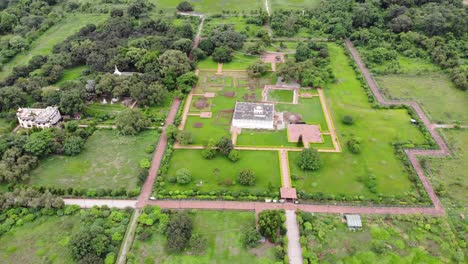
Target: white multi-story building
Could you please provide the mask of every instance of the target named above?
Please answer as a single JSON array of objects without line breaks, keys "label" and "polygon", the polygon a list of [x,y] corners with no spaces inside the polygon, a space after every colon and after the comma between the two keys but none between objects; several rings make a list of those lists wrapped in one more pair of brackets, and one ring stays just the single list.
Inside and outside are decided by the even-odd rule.
[{"label": "white multi-story building", "polygon": [[260,103],[240,102],[236,102],[235,109],[232,121],[232,126],[241,128],[254,129],[274,129],[274,115],[275,111],[274,108],[274,104],[268,103]]},{"label": "white multi-story building", "polygon": [[34,128],[32,127],[47,128],[56,125],[60,121],[61,117],[58,107],[53,107],[49,106],[44,109],[28,108],[19,108],[16,115],[18,119],[20,126],[24,128]]}]

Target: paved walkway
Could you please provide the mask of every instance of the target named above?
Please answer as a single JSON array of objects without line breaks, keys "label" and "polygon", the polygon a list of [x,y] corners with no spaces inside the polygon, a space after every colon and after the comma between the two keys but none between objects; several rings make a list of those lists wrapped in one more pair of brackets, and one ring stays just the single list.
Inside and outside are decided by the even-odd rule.
[{"label": "paved walkway", "polygon": [[286,150],[281,150],[279,151],[280,165],[281,169],[282,185],[283,188],[291,188],[291,182],[290,178],[289,167],[288,154]]},{"label": "paved walkway", "polygon": [[218,63],[217,67],[217,71],[216,74],[218,75],[222,75],[223,71],[223,63]]},{"label": "paved walkway", "polygon": [[328,110],[324,93],[322,89],[321,88],[317,88],[318,93],[322,107],[325,117],[328,129],[331,136],[335,152],[341,152],[341,148],[338,139],[329,110]]},{"label": "paved walkway", "polygon": [[163,156],[167,146],[167,137],[165,129],[167,125],[173,123],[179,107],[181,103],[180,99],[176,98],[174,100],[166,120],[165,124],[163,128],[163,132],[160,137],[158,144],[154,153],[151,166],[149,171],[148,176],[142,188],[142,190],[138,199],[137,207],[140,208],[144,206],[146,202],[149,198],[152,192],[153,187],[160,165]]},{"label": "paved walkway", "polygon": [[63,200],[66,205],[78,205],[82,208],[91,208],[94,206],[103,206],[105,205],[111,208],[113,207],[121,209],[130,208],[136,208],[136,206],[137,200],[130,200],[108,199],[101,199],[79,198],[64,198]]},{"label": "paved walkway", "polygon": [[296,211],[292,210],[286,210],[286,225],[287,231],[286,235],[288,239],[288,252],[287,252],[290,264],[302,264],[303,262],[302,251],[299,239],[300,238],[299,229],[296,219]]},{"label": "paved walkway", "polygon": [[122,245],[119,252],[117,263],[120,264],[125,264],[127,259],[126,256],[134,240],[135,231],[137,226],[137,221],[140,214],[140,210],[136,209],[133,213],[131,219],[124,237]]},{"label": "paved walkway", "polygon": [[[279,151],[283,150],[288,151],[301,151],[304,149],[302,148],[282,147],[260,147],[240,146],[234,146],[234,149],[241,150],[246,150],[267,151]],[[173,145],[175,149],[204,149],[204,146],[198,145],[181,145],[177,143]],[[334,153],[341,152],[341,150],[339,151],[335,149],[315,149],[319,152]]]},{"label": "paved walkway", "polygon": [[358,53],[349,39],[345,39],[345,43],[351,53],[353,58],[357,64],[370,88],[378,102],[383,105],[407,105],[413,108],[416,113],[426,127],[440,149],[436,150],[424,150],[410,149],[405,151],[412,165],[420,179],[433,204],[437,210],[444,211],[440,201],[435,193],[424,172],[416,156],[423,155],[438,156],[449,155],[450,153],[449,149],[445,142],[436,130],[435,126],[430,123],[429,119],[417,102],[413,101],[396,101],[386,100],[385,98],[378,88],[376,83],[368,70],[365,66]]}]

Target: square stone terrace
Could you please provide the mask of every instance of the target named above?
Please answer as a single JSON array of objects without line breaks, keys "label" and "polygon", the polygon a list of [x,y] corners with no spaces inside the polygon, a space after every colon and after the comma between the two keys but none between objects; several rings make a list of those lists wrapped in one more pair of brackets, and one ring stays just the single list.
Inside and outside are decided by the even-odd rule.
[{"label": "square stone terrace", "polygon": [[323,141],[320,130],[319,126],[315,125],[299,124],[289,124],[287,130],[288,128],[288,141],[291,142],[298,142],[300,136],[302,135],[302,139],[304,143],[322,143]]}]

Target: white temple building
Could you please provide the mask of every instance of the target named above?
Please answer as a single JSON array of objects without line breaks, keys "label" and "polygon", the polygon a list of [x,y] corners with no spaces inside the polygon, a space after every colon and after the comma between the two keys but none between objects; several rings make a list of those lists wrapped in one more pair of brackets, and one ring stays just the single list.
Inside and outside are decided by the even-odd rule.
[{"label": "white temple building", "polygon": [[254,129],[274,129],[274,115],[275,111],[274,108],[274,104],[268,103],[260,103],[240,102],[236,102],[235,108],[232,121],[232,126],[241,128]]},{"label": "white temple building", "polygon": [[19,108],[16,114],[19,122],[19,125],[24,128],[31,128],[36,127],[43,128],[47,128],[51,127],[55,125],[60,121],[61,117],[58,107],[53,107],[49,106],[44,109],[30,108]]},{"label": "white temple building", "polygon": [[140,74],[142,73],[136,72],[123,72],[119,71],[116,65],[115,64],[115,69],[113,74],[119,76],[131,76],[135,74]]}]

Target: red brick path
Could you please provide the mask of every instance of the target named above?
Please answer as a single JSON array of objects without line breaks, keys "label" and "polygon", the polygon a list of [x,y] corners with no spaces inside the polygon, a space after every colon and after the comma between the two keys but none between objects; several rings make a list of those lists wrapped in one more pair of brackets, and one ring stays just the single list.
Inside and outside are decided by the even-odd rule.
[{"label": "red brick path", "polygon": [[148,176],[142,188],[142,193],[141,191],[139,198],[138,196],[137,208],[140,208],[144,206],[146,202],[149,198],[152,192],[153,187],[161,161],[167,146],[167,138],[165,130],[168,124],[172,124],[173,123],[179,107],[181,103],[180,99],[176,98],[173,103],[165,123],[164,128],[157,146],[153,156],[152,163],[149,172]]}]

